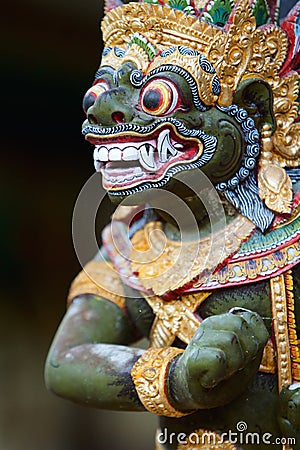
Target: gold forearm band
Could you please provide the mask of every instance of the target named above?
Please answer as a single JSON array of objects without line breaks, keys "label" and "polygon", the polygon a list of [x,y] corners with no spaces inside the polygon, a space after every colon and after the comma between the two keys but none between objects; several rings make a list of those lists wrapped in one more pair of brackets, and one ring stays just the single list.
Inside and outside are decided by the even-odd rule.
[{"label": "gold forearm band", "polygon": [[178,418],[189,414],[192,412],[182,412],[175,409],[170,403],[166,394],[166,380],[167,378],[169,365],[172,359],[183,352],[183,350],[172,347],[159,348],[149,348],[138,360],[133,367],[131,374],[138,394],[141,401],[147,410],[155,414],[170,417],[174,417]]},{"label": "gold forearm band", "polygon": [[113,267],[111,263],[104,261],[90,261],[77,276],[72,283],[70,289],[68,297],[68,306],[75,297],[84,294],[94,294],[106,298],[121,307],[124,307],[124,298],[125,296],[122,283],[118,274]]}]

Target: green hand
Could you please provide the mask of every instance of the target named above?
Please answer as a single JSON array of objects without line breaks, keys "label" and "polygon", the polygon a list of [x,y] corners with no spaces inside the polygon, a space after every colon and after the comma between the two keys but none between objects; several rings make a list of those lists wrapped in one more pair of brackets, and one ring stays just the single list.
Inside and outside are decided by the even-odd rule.
[{"label": "green hand", "polygon": [[178,409],[184,410],[191,409],[211,408],[225,404],[231,401],[244,391],[257,371],[260,363],[263,350],[268,338],[268,333],[263,321],[259,315],[249,310],[235,308],[228,313],[209,317],[202,322],[190,343],[182,355],[176,360],[171,368],[169,384],[171,398]]},{"label": "green hand", "polygon": [[290,438],[294,437],[299,444],[300,442],[300,383],[296,383],[288,387],[283,388],[280,394],[280,405],[279,422],[282,432],[285,437]]}]

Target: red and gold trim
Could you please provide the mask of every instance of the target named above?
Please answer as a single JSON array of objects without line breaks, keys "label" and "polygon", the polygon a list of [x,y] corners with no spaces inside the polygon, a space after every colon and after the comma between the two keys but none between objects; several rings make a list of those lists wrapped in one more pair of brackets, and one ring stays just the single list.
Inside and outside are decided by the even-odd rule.
[{"label": "red and gold trim", "polygon": [[[161,296],[166,294],[174,297],[222,288],[237,286],[270,279],[280,275],[293,267],[300,262],[300,233],[298,229],[297,215],[291,223],[283,224],[284,228],[273,229],[264,237],[260,238],[262,242],[257,238],[249,239],[253,230],[253,224],[245,219],[238,216],[231,227],[226,230],[227,239],[230,244],[226,251],[225,260],[215,269],[210,267],[210,275],[201,266],[202,257],[199,264],[195,261],[187,275],[185,259],[198,246],[201,250],[200,255],[207,254],[208,250],[206,240],[192,243],[187,246],[167,239],[164,250],[159,257],[150,250],[149,241],[149,231],[151,231],[151,240],[155,245],[160,243],[156,237],[156,229],[161,229],[161,224],[157,222],[149,222],[126,243],[118,241],[119,233],[122,237],[124,225],[115,221],[103,231],[103,243],[114,265],[126,283],[134,288],[147,293]],[[132,247],[137,248],[143,259],[142,264],[138,264],[138,258],[131,256]],[[170,280],[176,278],[177,283],[170,283]],[[160,276],[160,272],[165,272],[166,276]],[[246,242],[245,251],[241,247]],[[117,250],[122,246],[122,254]],[[129,256],[126,258],[121,256],[125,254]],[[216,235],[213,244],[217,242]]]}]

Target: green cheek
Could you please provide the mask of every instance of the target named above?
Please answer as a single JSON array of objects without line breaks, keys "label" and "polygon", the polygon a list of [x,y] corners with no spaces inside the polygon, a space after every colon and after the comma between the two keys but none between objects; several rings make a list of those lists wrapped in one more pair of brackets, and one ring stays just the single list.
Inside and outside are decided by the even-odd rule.
[{"label": "green cheek", "polygon": [[226,181],[234,175],[240,167],[243,153],[243,137],[239,126],[218,110],[214,109],[209,114],[211,115],[210,120],[210,127],[204,131],[217,137],[218,141],[217,149],[213,157],[208,164],[204,166],[203,171],[210,179],[215,184],[216,184],[222,181]]}]

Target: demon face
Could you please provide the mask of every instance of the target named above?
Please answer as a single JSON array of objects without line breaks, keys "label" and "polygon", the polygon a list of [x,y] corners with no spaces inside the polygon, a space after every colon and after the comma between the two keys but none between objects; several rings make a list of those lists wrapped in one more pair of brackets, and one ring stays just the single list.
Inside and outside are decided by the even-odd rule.
[{"label": "demon face", "polygon": [[133,193],[156,187],[167,187],[175,174],[201,168],[219,190],[224,190],[228,185],[233,187],[249,175],[259,151],[259,137],[254,120],[250,118],[245,110],[232,105],[223,108],[218,102],[221,89],[218,77],[212,64],[199,53],[186,47],[173,47],[161,53],[153,59],[145,73],[138,69],[133,61],[126,61],[126,53],[117,48],[109,48],[105,56],[112,52],[115,60],[120,60],[120,64],[116,69],[104,64],[98,70],[94,84],[86,93],[83,103],[87,118],[83,126],[83,132],[87,140],[95,146],[94,154],[95,168],[102,173],[104,186],[112,197],[122,198]]},{"label": "demon face", "polygon": [[[84,97],[83,105],[87,118],[83,125],[83,134],[94,147],[95,170],[102,172],[104,186],[112,200],[118,202],[135,194],[144,202],[146,192],[154,192],[153,187],[171,190],[185,200],[190,194],[176,191],[178,177],[183,183],[195,180],[200,171],[206,175],[222,197],[231,203],[237,211],[245,216],[264,232],[272,224],[275,212],[287,214],[291,213],[292,183],[284,167],[298,167],[298,112],[299,75],[290,69],[297,61],[293,37],[274,24],[265,25],[258,17],[256,8],[246,0],[231,5],[230,17],[222,26],[207,16],[207,11],[180,11],[168,6],[144,3],[133,3],[116,7],[111,5],[103,21],[102,28],[105,45],[102,62],[93,84]],[[298,17],[296,9],[281,26],[286,27]]]}]

